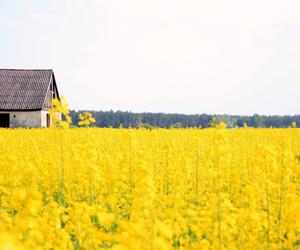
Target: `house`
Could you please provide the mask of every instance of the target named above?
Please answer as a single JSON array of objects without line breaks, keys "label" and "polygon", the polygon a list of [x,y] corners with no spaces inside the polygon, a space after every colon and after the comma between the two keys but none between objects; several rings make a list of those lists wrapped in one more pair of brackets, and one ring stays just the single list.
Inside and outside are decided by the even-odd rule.
[{"label": "house", "polygon": [[51,107],[52,98],[59,98],[59,93],[57,87],[53,70],[37,70],[15,69],[0,69],[0,127],[12,128],[23,127],[31,128],[36,127],[49,127],[51,123],[49,111]]}]

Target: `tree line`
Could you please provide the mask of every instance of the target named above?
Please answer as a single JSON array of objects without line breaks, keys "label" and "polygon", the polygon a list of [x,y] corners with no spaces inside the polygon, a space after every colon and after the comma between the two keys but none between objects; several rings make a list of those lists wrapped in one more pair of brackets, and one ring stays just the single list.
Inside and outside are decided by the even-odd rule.
[{"label": "tree line", "polygon": [[[100,127],[110,127],[117,128],[122,127],[126,128],[133,127],[131,128],[143,127],[150,128],[154,127],[169,128],[176,127],[189,128],[193,127],[202,128],[207,128],[212,126],[221,122],[225,122],[228,128],[241,127],[245,126],[258,128],[259,127],[267,128],[271,127],[278,128],[285,128],[293,126],[300,126],[300,115],[296,115],[292,116],[288,115],[281,116],[275,115],[270,116],[254,114],[249,116],[229,115],[194,114],[194,115],[181,114],[155,113],[151,113],[147,112],[143,113],[136,113],[124,111],[114,111],[87,111],[92,114],[96,121],[93,126]],[[73,110],[69,112],[74,124],[78,124],[78,114],[85,111],[75,111]]]}]

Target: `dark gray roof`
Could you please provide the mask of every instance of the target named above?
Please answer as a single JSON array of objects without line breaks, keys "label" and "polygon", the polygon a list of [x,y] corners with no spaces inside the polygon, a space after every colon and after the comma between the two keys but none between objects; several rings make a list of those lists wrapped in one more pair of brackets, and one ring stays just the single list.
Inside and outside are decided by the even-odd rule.
[{"label": "dark gray roof", "polygon": [[55,80],[53,70],[44,70],[4,69],[0,69],[0,110],[4,111],[7,110],[11,111],[16,110],[39,110],[43,109],[43,107],[49,86],[53,80],[55,84]]}]

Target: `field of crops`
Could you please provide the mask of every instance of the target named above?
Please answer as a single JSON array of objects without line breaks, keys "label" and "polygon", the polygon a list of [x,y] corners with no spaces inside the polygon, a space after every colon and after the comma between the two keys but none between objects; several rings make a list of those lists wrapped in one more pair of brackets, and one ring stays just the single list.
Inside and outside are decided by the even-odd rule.
[{"label": "field of crops", "polygon": [[300,154],[300,130],[296,129],[169,129],[107,129],[83,128],[79,129],[35,129],[0,130],[0,249],[112,249],[116,250],[155,249],[300,249],[300,163],[297,158]]}]

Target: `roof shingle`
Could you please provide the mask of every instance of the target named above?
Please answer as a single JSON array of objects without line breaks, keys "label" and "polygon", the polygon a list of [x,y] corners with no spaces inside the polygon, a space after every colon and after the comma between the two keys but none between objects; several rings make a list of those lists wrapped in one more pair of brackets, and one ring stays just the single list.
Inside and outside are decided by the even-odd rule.
[{"label": "roof shingle", "polygon": [[53,80],[53,70],[34,70],[4,69],[0,69],[0,110],[4,111],[5,110],[39,110],[43,109],[43,106],[49,85]]}]

